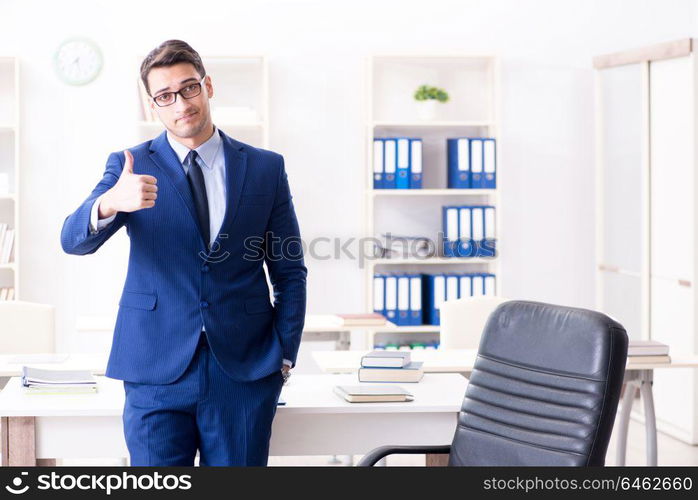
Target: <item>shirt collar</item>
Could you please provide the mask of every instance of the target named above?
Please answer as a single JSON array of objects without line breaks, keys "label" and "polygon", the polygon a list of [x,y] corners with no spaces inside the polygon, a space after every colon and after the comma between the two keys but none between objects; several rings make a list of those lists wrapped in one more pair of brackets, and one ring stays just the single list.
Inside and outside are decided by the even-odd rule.
[{"label": "shirt collar", "polygon": [[[196,148],[195,149],[203,162],[205,167],[212,168],[215,157],[222,142],[222,139],[216,127],[214,125],[214,131],[211,137],[205,142]],[[167,138],[170,145],[175,152],[181,164],[183,164],[190,151],[190,149],[180,143],[167,131]]]}]

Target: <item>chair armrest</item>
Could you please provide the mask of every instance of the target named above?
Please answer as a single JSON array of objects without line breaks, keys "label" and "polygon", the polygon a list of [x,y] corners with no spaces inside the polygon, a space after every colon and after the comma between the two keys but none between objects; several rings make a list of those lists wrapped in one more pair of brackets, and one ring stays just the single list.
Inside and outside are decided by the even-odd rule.
[{"label": "chair armrest", "polygon": [[384,446],[373,449],[362,458],[357,464],[358,467],[365,467],[372,466],[381,459],[392,454],[449,454],[451,449],[451,445],[429,446],[422,446],[416,445],[414,446]]}]

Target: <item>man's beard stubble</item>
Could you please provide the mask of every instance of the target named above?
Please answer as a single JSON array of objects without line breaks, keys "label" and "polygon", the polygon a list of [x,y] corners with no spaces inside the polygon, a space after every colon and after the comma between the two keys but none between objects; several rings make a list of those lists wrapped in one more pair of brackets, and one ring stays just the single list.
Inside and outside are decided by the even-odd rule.
[{"label": "man's beard stubble", "polygon": [[[197,126],[193,124],[192,125],[188,130],[174,130],[168,129],[171,133],[177,137],[184,139],[194,137],[201,133],[209,125],[211,121],[210,114],[207,109],[204,117]],[[201,116],[203,114],[201,108],[194,111]],[[194,129],[190,128],[195,127]]]}]

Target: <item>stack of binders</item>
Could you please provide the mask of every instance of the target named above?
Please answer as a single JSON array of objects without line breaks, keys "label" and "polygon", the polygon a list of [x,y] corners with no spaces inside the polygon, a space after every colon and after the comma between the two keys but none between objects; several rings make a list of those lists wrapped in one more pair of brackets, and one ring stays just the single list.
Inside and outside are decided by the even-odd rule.
[{"label": "stack of binders", "polygon": [[375,138],[373,142],[373,189],[422,189],[422,138],[396,137],[393,138]]},{"label": "stack of binders", "polygon": [[490,205],[482,206],[442,206],[443,236],[443,253],[445,257],[492,257],[496,255],[496,218],[495,207]]},{"label": "stack of binders", "polygon": [[670,363],[671,359],[669,352],[669,345],[657,341],[645,340],[629,340],[627,356],[630,363],[647,364]]},{"label": "stack of binders", "polygon": [[59,370],[45,369],[23,366],[21,379],[25,394],[92,394],[97,392],[97,385],[95,377],[87,370]]},{"label": "stack of binders", "polygon": [[359,382],[419,382],[423,376],[422,362],[417,362],[411,361],[411,356],[410,351],[379,351],[370,352],[362,357],[361,364],[358,374]]},{"label": "stack of binders", "polygon": [[466,297],[491,297],[496,296],[496,275],[489,273],[467,273],[463,274],[449,273],[424,275],[423,297],[424,311],[424,324],[440,325],[440,307],[443,302]]},{"label": "stack of binders", "polygon": [[383,315],[398,326],[406,326],[427,324],[432,325],[440,325],[440,306],[444,301],[467,297],[496,297],[496,275],[491,273],[464,273],[416,274],[376,273],[373,279],[374,312]]},{"label": "stack of binders", "polygon": [[448,188],[469,189],[496,189],[496,140],[492,138],[471,137],[447,138]]},{"label": "stack of binders", "polygon": [[419,325],[423,324],[422,309],[422,278],[421,274],[376,273],[373,282],[374,312],[383,315],[390,321],[399,326]]}]

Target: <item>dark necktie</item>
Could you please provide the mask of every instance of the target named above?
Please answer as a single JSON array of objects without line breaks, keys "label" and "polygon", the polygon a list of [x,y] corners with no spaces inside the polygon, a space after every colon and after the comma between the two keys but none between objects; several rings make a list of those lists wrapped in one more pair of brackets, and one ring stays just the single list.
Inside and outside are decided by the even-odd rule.
[{"label": "dark necktie", "polygon": [[189,161],[189,167],[187,175],[193,198],[198,220],[207,249],[209,248],[210,238],[209,209],[204,179],[202,171],[197,159],[199,155],[195,150],[191,150],[188,155]]}]

